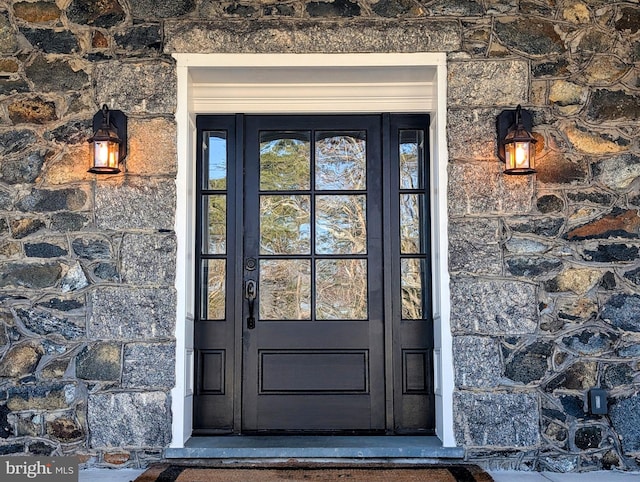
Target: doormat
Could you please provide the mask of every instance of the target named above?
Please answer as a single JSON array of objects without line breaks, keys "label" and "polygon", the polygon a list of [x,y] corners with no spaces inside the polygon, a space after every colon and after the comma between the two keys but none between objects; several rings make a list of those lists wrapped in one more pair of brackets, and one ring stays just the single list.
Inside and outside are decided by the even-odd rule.
[{"label": "doormat", "polygon": [[321,482],[328,481],[351,482],[493,482],[492,477],[478,466],[462,464],[456,465],[437,465],[385,466],[338,466],[333,465],[322,467],[245,467],[241,468],[169,465],[164,464],[152,466],[133,482]]}]

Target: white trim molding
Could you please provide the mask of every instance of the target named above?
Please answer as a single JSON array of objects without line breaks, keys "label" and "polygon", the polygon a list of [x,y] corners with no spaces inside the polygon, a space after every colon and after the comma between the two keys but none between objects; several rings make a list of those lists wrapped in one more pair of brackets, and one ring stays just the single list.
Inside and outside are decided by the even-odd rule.
[{"label": "white trim molding", "polygon": [[398,113],[425,112],[431,114],[431,183],[434,322],[437,434],[444,447],[456,447],[453,429],[453,373],[452,340],[449,321],[450,305],[448,259],[446,106],[446,53],[404,53],[384,54],[366,53],[362,54],[172,54],[177,62],[177,110],[178,156],[176,230],[178,243],[176,288],[178,293],[176,329],[176,386],[172,392],[172,448],[181,448],[191,435],[192,419],[192,398],[191,383],[193,356],[193,262],[194,228],[192,219],[194,210],[195,114],[202,114],[377,113],[387,112]]}]

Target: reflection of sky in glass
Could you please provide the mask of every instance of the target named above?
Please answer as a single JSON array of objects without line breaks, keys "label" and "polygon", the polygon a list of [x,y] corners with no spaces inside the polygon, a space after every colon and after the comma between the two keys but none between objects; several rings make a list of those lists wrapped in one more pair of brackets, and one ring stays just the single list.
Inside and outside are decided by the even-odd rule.
[{"label": "reflection of sky in glass", "polygon": [[400,143],[399,147],[400,159],[400,178],[401,189],[419,189],[423,187],[423,167],[424,157],[423,153],[424,145],[424,131],[413,131],[407,130],[400,133]]},{"label": "reflection of sky in glass", "polygon": [[224,189],[224,182],[226,179],[227,173],[226,150],[227,145],[226,138],[226,134],[223,132],[215,132],[209,134],[208,147],[209,154],[208,165],[208,172],[209,188],[218,188]]}]

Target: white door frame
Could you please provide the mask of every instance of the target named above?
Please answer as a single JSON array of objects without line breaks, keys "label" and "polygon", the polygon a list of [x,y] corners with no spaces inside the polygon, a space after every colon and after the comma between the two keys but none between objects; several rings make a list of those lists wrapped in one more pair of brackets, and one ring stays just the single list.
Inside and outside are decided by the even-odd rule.
[{"label": "white door frame", "polygon": [[436,433],[444,447],[456,447],[453,429],[453,398],[454,376],[450,322],[450,305],[448,256],[446,106],[447,78],[445,53],[410,53],[366,54],[172,54],[177,62],[177,108],[176,112],[178,157],[176,222],[177,250],[176,286],[177,292],[176,344],[176,385],[172,391],[172,448],[182,448],[191,435],[194,374],[193,357],[194,264],[195,142],[196,135],[195,114],[361,113],[401,112],[425,112],[431,114],[431,229],[434,338],[434,359],[436,403]]}]

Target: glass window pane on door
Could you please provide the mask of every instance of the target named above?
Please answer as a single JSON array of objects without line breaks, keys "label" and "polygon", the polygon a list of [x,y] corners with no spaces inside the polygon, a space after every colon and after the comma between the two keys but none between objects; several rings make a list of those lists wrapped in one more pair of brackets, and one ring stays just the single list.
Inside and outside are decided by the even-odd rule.
[{"label": "glass window pane on door", "polygon": [[309,320],[311,311],[311,261],[304,259],[286,259],[284,260],[261,260],[259,278],[259,320]]},{"label": "glass window pane on door", "polygon": [[366,195],[317,195],[316,200],[316,244],[315,248],[317,254],[366,254],[367,246]]},{"label": "glass window pane on door", "polygon": [[319,190],[366,190],[366,131],[355,131],[353,132],[317,132],[315,150],[315,187]]},{"label": "glass window pane on door", "polygon": [[423,241],[425,238],[424,228],[425,198],[425,194],[400,194],[400,220],[401,242],[401,254],[424,253]]},{"label": "glass window pane on door", "polygon": [[400,130],[399,148],[400,172],[400,189],[424,189],[424,184],[425,155],[424,148],[424,130]]},{"label": "glass window pane on door", "polygon": [[205,155],[203,159],[203,189],[210,190],[225,190],[227,186],[227,134],[223,131],[210,131],[205,133],[204,138],[205,146]]},{"label": "glass window pane on door", "polygon": [[368,300],[367,261],[363,259],[324,259],[316,261],[316,319],[321,320],[364,320],[368,318]]},{"label": "glass window pane on door", "polygon": [[421,320],[428,316],[425,307],[428,287],[426,282],[427,270],[427,262],[425,257],[428,253],[428,247],[426,243],[428,222],[425,144],[425,131],[420,129],[399,130],[399,150],[398,154],[400,187],[399,198],[399,214],[401,267],[401,296],[402,310],[401,317],[405,320]]},{"label": "glass window pane on door", "polygon": [[220,195],[213,195],[203,196],[203,201],[202,213],[203,219],[202,250],[203,254],[226,254],[226,232],[227,214],[226,210],[227,196],[220,193]]},{"label": "glass window pane on door", "polygon": [[303,131],[282,132],[278,131],[260,131],[260,191],[269,191],[305,190],[310,188],[310,133]]},{"label": "glass window pane on door", "polygon": [[289,254],[310,254],[310,195],[260,195],[260,254],[276,255]]},{"label": "glass window pane on door", "polygon": [[425,261],[422,259],[408,258],[401,261],[402,319],[414,320],[423,319],[425,315],[424,310],[424,299],[426,286],[424,285]]},{"label": "glass window pane on door", "polygon": [[201,318],[209,320],[221,320],[225,319],[226,285],[226,260],[222,259],[210,259],[206,260],[202,260],[202,271],[201,278],[203,281],[202,285],[201,308]]}]

